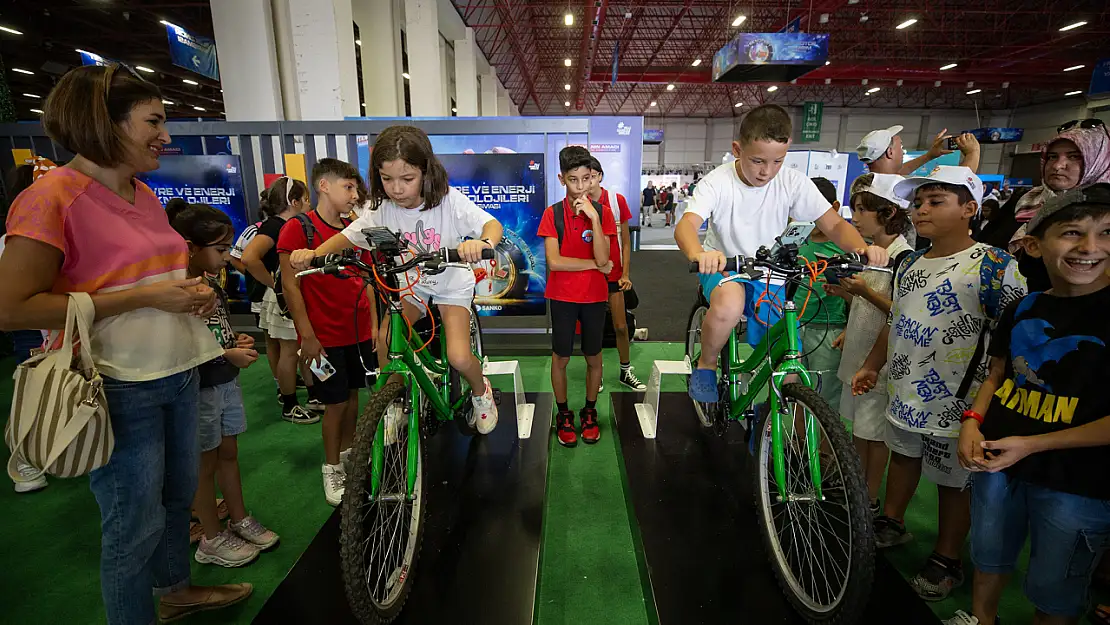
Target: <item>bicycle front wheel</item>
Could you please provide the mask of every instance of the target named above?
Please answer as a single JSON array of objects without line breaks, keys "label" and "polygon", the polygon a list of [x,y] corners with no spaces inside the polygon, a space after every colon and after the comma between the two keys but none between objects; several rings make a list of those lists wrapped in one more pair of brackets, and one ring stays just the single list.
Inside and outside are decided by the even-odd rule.
[{"label": "bicycle front wheel", "polygon": [[[753,472],[762,534],[776,578],[794,609],[811,624],[859,623],[869,596],[874,574],[874,536],[867,491],[858,456],[839,417],[814,390],[804,385],[792,383],[782,386],[783,404],[780,409],[784,458],[786,467],[785,500],[780,495],[774,472],[774,455],[772,441],[772,419],[767,414],[759,426],[756,459],[758,464]],[[821,498],[816,496],[807,452],[805,418],[810,415],[816,419],[820,454]]]},{"label": "bicycle front wheel", "polygon": [[[341,535],[341,564],[347,596],[352,612],[363,625],[383,625],[391,622],[398,616],[411,589],[422,538],[425,514],[425,446],[417,436],[416,476],[412,497],[407,496],[407,471],[409,448],[408,416],[404,412],[404,401],[409,389],[401,381],[387,384],[372,397],[359,422],[349,466],[342,506]],[[380,475],[374,476],[372,459],[374,438],[380,428],[384,441]],[[378,496],[371,496],[371,483],[375,476],[379,484]],[[431,416],[419,414],[420,420]],[[422,402],[413,410],[421,410]]]}]

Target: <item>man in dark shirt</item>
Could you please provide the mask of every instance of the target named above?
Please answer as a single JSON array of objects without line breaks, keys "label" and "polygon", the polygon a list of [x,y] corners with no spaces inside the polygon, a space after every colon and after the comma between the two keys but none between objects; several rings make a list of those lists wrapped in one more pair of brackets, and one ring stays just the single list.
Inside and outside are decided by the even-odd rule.
[{"label": "man in dark shirt", "polygon": [[1052,287],[1046,292],[1034,292],[1006,308],[990,345],[991,369],[971,409],[964,414],[959,447],[960,462],[973,472],[971,554],[976,570],[971,616],[959,611],[948,625],[994,624],[999,600],[1029,535],[1032,545],[1025,590],[1036,609],[1034,625],[1077,623],[1087,608],[1089,583],[1097,562],[1110,545],[1110,395],[1106,391],[1106,369],[1110,361],[1110,327],[1104,320],[1110,301],[1110,184],[1099,184],[1066,192],[1046,203],[1028,224],[1030,255],[1043,259]]}]

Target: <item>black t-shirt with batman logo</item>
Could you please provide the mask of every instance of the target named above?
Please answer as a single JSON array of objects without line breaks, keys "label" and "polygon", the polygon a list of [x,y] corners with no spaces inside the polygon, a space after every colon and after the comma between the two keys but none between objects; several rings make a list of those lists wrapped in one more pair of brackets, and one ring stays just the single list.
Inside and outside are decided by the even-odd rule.
[{"label": "black t-shirt with batman logo", "polygon": [[[1030,436],[1056,432],[1090,423],[1110,415],[1110,395],[1106,370],[1110,362],[1110,325],[1103,320],[1110,307],[1110,286],[1088,295],[1077,297],[1059,297],[1044,293],[1032,293],[1008,307],[1000,320],[989,350],[991,356],[1007,358],[1005,380],[991,401],[982,430],[986,440],[996,440],[1009,436]],[[1110,446],[1044,451],[1029,455],[1008,469],[1008,475],[1051,489],[1110,501]]]}]

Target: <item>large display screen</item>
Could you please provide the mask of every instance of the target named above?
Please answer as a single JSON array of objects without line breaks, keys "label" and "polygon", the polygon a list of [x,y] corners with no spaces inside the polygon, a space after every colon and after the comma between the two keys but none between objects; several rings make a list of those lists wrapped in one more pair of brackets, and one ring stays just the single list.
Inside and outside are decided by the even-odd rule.
[{"label": "large display screen", "polygon": [[543,239],[537,236],[538,225],[546,207],[543,152],[512,154],[441,154],[440,159],[447,171],[450,184],[492,215],[503,225],[503,239],[496,249],[496,260],[479,264],[474,267],[476,282],[475,303],[480,315],[544,315],[546,311],[544,292],[546,284],[546,268]]}]

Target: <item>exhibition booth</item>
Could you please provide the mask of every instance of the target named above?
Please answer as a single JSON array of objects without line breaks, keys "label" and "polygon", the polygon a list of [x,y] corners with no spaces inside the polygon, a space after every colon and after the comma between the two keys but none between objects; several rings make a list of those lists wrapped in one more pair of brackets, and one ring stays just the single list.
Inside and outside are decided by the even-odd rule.
[{"label": "exhibition booth", "polygon": [[[550,348],[545,298],[546,270],[542,240],[535,234],[544,209],[565,196],[558,179],[558,153],[566,145],[584,145],[603,163],[606,187],[626,196],[636,224],[639,215],[643,125],[641,117],[524,117],[520,118],[351,119],[333,122],[171,122],[166,125],[173,141],[164,148],[160,169],[140,176],[165,202],[174,197],[210,204],[228,213],[237,233],[258,220],[258,192],[280,174],[307,181],[314,164],[326,156],[354,163],[366,178],[374,137],[389,125],[404,124],[417,126],[427,132],[449,175],[450,183],[502,222],[506,230],[495,260],[475,268],[478,285],[477,305],[483,320],[488,349],[527,352]],[[0,124],[0,139],[7,149],[0,149],[0,166],[6,171],[36,154],[62,164],[73,156],[49,139],[39,124]],[[246,303],[241,277],[233,272],[226,277],[229,294],[239,302],[235,309],[245,313]],[[437,247],[432,231],[425,240],[412,242],[419,247]]]}]

